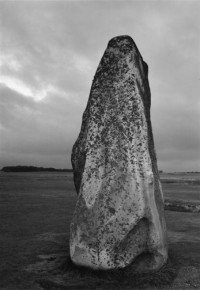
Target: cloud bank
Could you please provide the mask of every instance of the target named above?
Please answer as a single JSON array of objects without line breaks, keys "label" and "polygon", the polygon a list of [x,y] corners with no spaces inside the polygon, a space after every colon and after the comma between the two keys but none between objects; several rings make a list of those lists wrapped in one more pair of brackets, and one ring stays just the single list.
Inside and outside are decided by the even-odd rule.
[{"label": "cloud bank", "polygon": [[200,170],[200,137],[199,130],[200,120],[199,113],[200,105],[198,93],[200,80],[199,33],[200,3],[194,1],[76,1],[72,2],[64,1],[53,1],[0,2],[0,28],[1,32],[0,49],[0,156],[1,166],[14,165],[24,165],[51,166],[61,168],[71,168],[70,160],[71,148],[77,137],[80,129],[82,114],[86,105],[93,77],[109,39],[117,35],[128,34],[134,39],[144,59],[149,64],[149,78],[152,96],[152,107],[151,111],[154,135],[160,169],[167,171],[181,171]]}]

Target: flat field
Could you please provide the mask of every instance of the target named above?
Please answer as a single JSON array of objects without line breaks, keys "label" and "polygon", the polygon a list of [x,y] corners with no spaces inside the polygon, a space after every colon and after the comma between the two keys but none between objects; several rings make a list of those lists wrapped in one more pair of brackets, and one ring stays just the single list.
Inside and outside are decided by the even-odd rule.
[{"label": "flat field", "polygon": [[[54,289],[149,289],[200,289],[200,213],[194,213],[170,211],[166,211],[166,216],[169,246],[169,260],[166,266],[156,274],[132,277],[131,272],[106,275],[102,273],[95,273],[81,269],[74,268],[69,259],[68,243],[69,239],[69,227],[77,197],[73,183],[72,173],[50,173],[46,172],[28,173],[8,173],[0,172],[0,286],[0,290],[18,290],[25,289],[29,290]],[[164,196],[171,199],[192,200],[199,203],[200,197],[200,183],[198,174],[161,174]]]},{"label": "flat field", "polygon": [[162,173],[160,176],[161,178],[163,190],[165,198],[176,199],[188,200],[200,202],[200,173]]}]

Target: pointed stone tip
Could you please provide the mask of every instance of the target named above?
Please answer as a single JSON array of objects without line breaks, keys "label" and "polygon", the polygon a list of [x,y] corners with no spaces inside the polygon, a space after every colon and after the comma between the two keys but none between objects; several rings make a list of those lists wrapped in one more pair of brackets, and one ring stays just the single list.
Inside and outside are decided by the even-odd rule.
[{"label": "pointed stone tip", "polygon": [[135,46],[135,44],[132,38],[128,35],[122,35],[114,37],[108,42],[108,47],[114,47],[122,45],[120,44],[125,44],[133,46],[134,44]]},{"label": "pointed stone tip", "polygon": [[126,40],[132,43],[133,43],[133,39],[128,35],[118,35],[120,36],[116,36],[112,38],[111,38],[109,42],[116,41],[121,41]]},{"label": "pointed stone tip", "polygon": [[129,51],[133,49],[138,53],[140,54],[138,49],[133,39],[128,35],[122,35],[114,37],[113,37],[108,43],[107,49],[112,48],[118,49],[124,51],[124,52],[128,50]]}]

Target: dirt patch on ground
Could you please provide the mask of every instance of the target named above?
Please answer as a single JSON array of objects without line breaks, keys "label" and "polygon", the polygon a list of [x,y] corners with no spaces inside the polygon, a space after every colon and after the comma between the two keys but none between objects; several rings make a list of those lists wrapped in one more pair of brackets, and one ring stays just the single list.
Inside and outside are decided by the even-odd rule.
[{"label": "dirt patch on ground", "polygon": [[193,201],[187,200],[185,200],[165,199],[165,210],[175,211],[182,212],[187,212],[200,213],[200,202]]}]

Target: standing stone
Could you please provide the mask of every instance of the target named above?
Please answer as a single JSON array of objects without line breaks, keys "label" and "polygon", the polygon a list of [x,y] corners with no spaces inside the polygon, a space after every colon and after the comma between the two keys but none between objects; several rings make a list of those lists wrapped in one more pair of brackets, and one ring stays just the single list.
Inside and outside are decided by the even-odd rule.
[{"label": "standing stone", "polygon": [[148,80],[148,66],[143,60],[133,40],[128,36],[119,36],[110,40],[99,65],[93,81],[87,106],[83,115],[81,130],[78,138],[73,147],[72,154],[72,162],[75,186],[78,194],[78,198],[70,230],[70,253],[72,261],[77,265],[85,266],[95,269],[114,269],[123,268],[131,264],[136,271],[142,271],[157,270],[167,261],[166,229],[164,215],[163,195],[159,177],[150,119],[150,90]]}]

